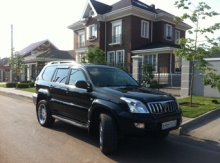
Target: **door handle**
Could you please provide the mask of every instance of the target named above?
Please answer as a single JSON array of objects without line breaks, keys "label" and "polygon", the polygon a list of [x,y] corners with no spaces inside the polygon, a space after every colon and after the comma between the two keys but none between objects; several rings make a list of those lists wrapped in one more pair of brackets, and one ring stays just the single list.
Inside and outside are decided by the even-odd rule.
[{"label": "door handle", "polygon": [[70,89],[69,91],[69,88],[66,88],[66,93],[69,93]]},{"label": "door handle", "polygon": [[55,87],[52,85],[49,86],[50,90],[51,89]]}]

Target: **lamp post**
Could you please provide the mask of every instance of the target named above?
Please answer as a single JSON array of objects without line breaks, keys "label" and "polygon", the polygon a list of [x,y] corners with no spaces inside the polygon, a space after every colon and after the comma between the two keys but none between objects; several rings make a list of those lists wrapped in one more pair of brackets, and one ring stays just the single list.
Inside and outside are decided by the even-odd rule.
[{"label": "lamp post", "polygon": [[11,23],[11,59],[10,72],[10,81],[13,82],[13,64],[14,66],[13,59],[13,26]]}]

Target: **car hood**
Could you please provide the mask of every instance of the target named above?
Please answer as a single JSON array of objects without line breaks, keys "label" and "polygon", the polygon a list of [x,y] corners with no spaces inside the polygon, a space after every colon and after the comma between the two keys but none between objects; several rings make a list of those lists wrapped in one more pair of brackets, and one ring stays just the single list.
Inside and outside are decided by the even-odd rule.
[{"label": "car hood", "polygon": [[169,94],[153,89],[144,87],[101,87],[97,89],[102,92],[102,96],[104,94],[109,98],[117,98],[116,96],[118,96],[118,98],[122,97],[124,97],[136,99],[142,101],[144,101],[142,100],[150,102],[159,101],[172,100],[175,98]]}]

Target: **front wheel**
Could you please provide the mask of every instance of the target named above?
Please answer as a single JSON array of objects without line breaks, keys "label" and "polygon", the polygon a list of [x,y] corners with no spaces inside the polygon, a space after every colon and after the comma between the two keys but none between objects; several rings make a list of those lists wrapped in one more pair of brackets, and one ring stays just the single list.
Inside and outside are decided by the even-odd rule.
[{"label": "front wheel", "polygon": [[41,100],[37,105],[37,118],[40,125],[46,127],[52,126],[55,120],[52,116],[51,112],[49,108],[48,103],[46,100]]},{"label": "front wheel", "polygon": [[116,125],[114,119],[110,116],[106,114],[101,114],[100,117],[99,138],[100,148],[101,152],[105,154],[114,152],[117,148],[118,143],[118,139]]}]

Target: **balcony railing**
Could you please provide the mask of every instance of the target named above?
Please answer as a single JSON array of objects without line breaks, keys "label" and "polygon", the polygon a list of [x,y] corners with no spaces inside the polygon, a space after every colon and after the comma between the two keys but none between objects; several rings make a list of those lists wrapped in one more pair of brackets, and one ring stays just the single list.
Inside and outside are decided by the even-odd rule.
[{"label": "balcony railing", "polygon": [[85,47],[85,42],[82,42],[78,43],[78,48],[81,48]]},{"label": "balcony railing", "polygon": [[118,34],[120,35],[113,35],[111,39],[111,43],[108,44],[110,45],[115,45],[122,44],[122,34]]}]

